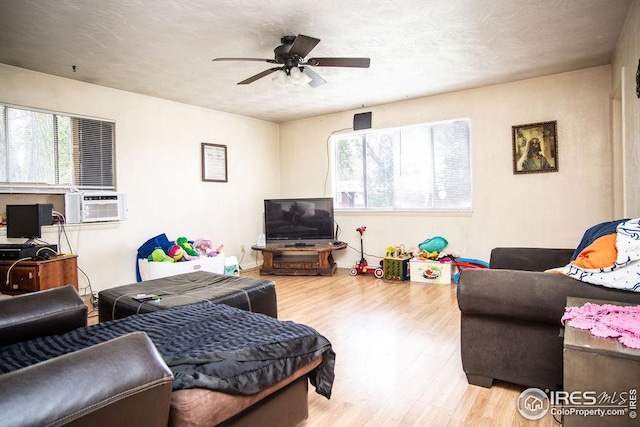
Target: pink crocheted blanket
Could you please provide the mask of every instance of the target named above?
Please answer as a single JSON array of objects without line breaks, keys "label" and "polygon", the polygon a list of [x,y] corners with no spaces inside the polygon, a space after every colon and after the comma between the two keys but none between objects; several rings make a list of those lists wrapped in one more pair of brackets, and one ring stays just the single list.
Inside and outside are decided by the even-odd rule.
[{"label": "pink crocheted blanket", "polygon": [[563,324],[567,321],[569,326],[577,329],[590,330],[591,334],[598,337],[607,338],[617,338],[625,346],[636,349],[640,349],[640,306],[620,306],[609,304],[600,305],[591,303],[587,303],[581,307],[566,307],[565,312],[561,320]]}]

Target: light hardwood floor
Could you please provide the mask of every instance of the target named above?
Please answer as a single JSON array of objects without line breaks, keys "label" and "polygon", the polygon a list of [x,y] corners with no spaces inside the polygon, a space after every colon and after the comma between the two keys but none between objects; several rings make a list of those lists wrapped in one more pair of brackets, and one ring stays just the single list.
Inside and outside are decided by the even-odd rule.
[{"label": "light hardwood floor", "polygon": [[[309,325],[330,340],[336,353],[336,375],[331,400],[316,394],[312,386],[309,393],[310,413],[302,427],[333,426],[521,426],[549,427],[557,425],[549,413],[539,421],[529,421],[521,416],[516,408],[517,397],[524,388],[506,383],[495,383],[491,389],[468,385],[462,368],[460,354],[460,315],[456,298],[456,285],[440,285],[380,280],[370,275],[350,276],[347,269],[339,269],[334,277],[301,277],[263,276],[276,282],[279,318]],[[260,277],[256,269],[242,272],[244,277]]]}]

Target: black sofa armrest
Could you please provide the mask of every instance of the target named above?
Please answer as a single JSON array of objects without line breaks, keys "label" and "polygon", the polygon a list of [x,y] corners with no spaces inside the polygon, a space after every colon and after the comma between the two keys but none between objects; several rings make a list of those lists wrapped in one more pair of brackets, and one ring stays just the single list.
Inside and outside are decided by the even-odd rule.
[{"label": "black sofa armrest", "polygon": [[121,337],[18,370],[0,376],[0,412],[2,425],[29,426],[60,425],[101,427],[126,426],[154,427],[167,425],[170,405],[173,376],[149,338],[143,332],[136,332]]},{"label": "black sofa armrest", "polygon": [[42,336],[63,334],[79,327],[86,326],[87,318],[87,307],[77,291],[71,285],[62,287],[0,299],[0,346],[8,345]]},{"label": "black sofa armrest", "polygon": [[573,255],[574,249],[525,248],[505,247],[499,247],[492,250],[489,264],[491,269],[505,269],[529,271],[542,271],[567,265]]},{"label": "black sofa armrest", "polygon": [[570,296],[609,301],[619,301],[640,304],[640,293],[620,290],[585,283],[563,275],[554,273],[493,269],[466,269],[461,272],[457,292],[459,307],[463,315],[472,315],[509,318],[517,320],[543,323],[560,326],[566,303],[566,298]]}]

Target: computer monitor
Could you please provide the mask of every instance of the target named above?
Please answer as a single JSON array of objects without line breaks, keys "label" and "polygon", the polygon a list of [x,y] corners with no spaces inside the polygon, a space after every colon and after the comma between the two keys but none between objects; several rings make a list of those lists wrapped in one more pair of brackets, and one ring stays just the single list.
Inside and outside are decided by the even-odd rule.
[{"label": "computer monitor", "polygon": [[[29,205],[6,205],[7,223],[6,230],[7,234],[7,238],[20,238],[33,239],[41,237],[41,226],[45,224],[51,224],[51,205],[41,204],[33,204]],[[49,217],[45,216],[47,211],[49,212]]]}]

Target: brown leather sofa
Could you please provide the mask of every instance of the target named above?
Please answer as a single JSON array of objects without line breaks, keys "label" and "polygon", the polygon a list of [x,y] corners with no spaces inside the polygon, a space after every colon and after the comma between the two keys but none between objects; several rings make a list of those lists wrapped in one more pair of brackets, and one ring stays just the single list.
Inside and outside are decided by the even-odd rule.
[{"label": "brown leather sofa", "polygon": [[[166,426],[168,421],[173,379],[173,375],[145,333],[137,332],[38,364],[0,375],[0,426],[42,426],[57,425],[105,427],[120,426]],[[87,307],[72,286],[68,286],[25,295],[0,299],[0,353],[3,346],[42,336],[61,334],[86,325]]]},{"label": "brown leather sofa", "polygon": [[525,386],[554,390],[562,388],[563,368],[563,328],[561,321],[568,296],[640,304],[640,293],[619,290],[588,284],[562,275],[542,272],[548,269],[568,265],[574,249],[514,248],[496,248],[492,250],[489,269],[466,269],[461,272],[457,291],[458,303],[461,313],[461,353],[463,368],[470,384],[490,387],[495,379]]}]

